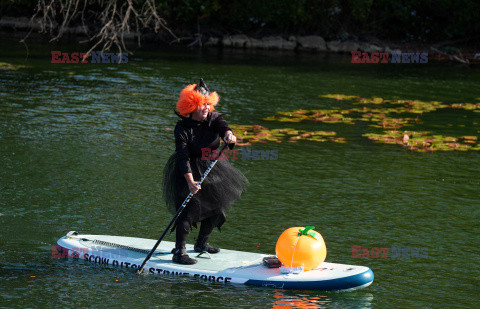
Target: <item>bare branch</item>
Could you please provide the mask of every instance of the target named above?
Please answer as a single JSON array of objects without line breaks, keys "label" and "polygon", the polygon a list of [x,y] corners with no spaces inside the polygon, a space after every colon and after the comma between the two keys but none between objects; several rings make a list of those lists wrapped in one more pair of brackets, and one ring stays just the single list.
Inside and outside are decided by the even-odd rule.
[{"label": "bare branch", "polygon": [[[114,46],[121,52],[127,50],[125,42],[125,34],[139,33],[144,29],[148,28],[157,33],[162,29],[166,31],[174,38],[178,40],[177,36],[168,28],[165,20],[158,15],[154,0],[146,0],[141,4],[135,5],[133,0],[122,1],[112,0],[83,0],[83,7],[80,0],[38,0],[35,12],[31,20],[39,19],[40,25],[40,32],[45,33],[48,31],[52,37],[51,41],[56,41],[60,39],[72,23],[81,23],[82,28],[86,33],[89,39],[79,42],[82,43],[92,42],[93,46],[89,51],[90,52],[101,44],[103,51],[108,50]],[[94,12],[89,9],[91,7],[101,7],[101,12]],[[94,27],[88,27],[87,24],[91,25],[92,21],[97,24],[97,29]],[[140,47],[140,36],[137,34],[137,43]],[[61,25],[56,24],[56,20],[62,20]],[[33,28],[22,41],[25,42]]]}]

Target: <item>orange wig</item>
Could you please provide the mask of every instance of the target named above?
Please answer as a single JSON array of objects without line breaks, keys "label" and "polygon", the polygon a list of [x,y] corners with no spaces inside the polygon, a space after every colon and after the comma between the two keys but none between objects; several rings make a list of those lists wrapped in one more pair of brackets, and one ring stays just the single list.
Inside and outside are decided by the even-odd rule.
[{"label": "orange wig", "polygon": [[181,115],[185,117],[194,111],[199,107],[204,105],[206,102],[210,107],[210,111],[213,111],[218,103],[219,97],[217,93],[213,92],[206,96],[202,95],[199,91],[195,90],[196,84],[192,84],[187,86],[181,91],[179,99],[176,106],[177,110]]}]

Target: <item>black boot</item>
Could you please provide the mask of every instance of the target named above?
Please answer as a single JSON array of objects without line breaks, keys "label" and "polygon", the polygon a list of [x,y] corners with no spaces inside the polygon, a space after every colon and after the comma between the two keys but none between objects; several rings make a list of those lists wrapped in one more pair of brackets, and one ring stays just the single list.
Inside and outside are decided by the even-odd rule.
[{"label": "black boot", "polygon": [[179,249],[178,250],[177,248],[172,250],[173,255],[172,260],[175,263],[186,265],[192,265],[197,263],[197,260],[191,258],[187,255],[186,250],[185,248]]},{"label": "black boot", "polygon": [[209,236],[210,235],[199,235],[197,239],[194,247],[194,251],[197,252],[207,252],[211,254],[214,254],[220,252],[220,249],[212,246],[207,243]]}]

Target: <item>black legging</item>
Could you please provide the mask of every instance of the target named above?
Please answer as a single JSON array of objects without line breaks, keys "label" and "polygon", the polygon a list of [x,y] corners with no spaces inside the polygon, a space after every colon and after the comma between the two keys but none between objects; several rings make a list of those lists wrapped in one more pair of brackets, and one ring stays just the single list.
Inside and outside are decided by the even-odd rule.
[{"label": "black legging", "polygon": [[[190,223],[186,220],[182,220],[177,223],[176,228],[176,248],[179,249],[186,248],[186,244],[187,240],[191,227]],[[201,225],[200,229],[199,234],[207,239],[213,230],[214,226],[211,219],[208,218],[202,221],[201,220]]]}]

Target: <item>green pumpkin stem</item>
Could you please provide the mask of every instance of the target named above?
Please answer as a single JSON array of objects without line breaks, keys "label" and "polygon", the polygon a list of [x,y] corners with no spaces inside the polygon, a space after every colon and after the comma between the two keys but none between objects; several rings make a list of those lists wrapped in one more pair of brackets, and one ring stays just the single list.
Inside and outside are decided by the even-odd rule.
[{"label": "green pumpkin stem", "polygon": [[299,237],[303,235],[311,236],[312,237],[317,240],[318,240],[317,234],[315,232],[311,231],[309,231],[315,229],[315,227],[313,226],[306,226],[305,229],[299,229],[298,237],[299,235]]}]

